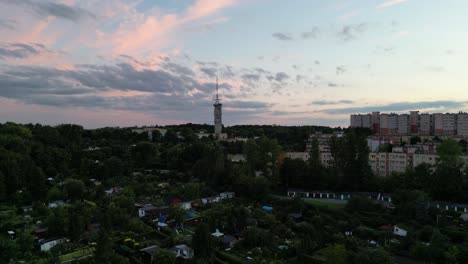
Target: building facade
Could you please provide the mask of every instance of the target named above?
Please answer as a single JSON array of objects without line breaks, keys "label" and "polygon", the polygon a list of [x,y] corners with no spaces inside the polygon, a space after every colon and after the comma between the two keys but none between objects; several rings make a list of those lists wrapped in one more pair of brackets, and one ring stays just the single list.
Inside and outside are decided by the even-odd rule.
[{"label": "building facade", "polygon": [[444,136],[468,137],[468,113],[436,113],[432,114],[426,113],[421,114],[417,111],[412,111],[408,114],[382,113],[378,112],[374,112],[365,115],[359,114],[350,116],[350,127],[355,127],[370,128],[374,134],[385,135],[410,135],[427,136],[431,135]]}]

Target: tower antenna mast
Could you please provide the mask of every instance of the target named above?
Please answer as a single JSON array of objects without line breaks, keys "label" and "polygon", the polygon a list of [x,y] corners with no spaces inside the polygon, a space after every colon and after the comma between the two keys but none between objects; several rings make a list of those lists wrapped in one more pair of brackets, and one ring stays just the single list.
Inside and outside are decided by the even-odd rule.
[{"label": "tower antenna mast", "polygon": [[216,101],[219,101],[219,93],[218,90],[219,92],[218,83],[218,75],[216,78]]}]

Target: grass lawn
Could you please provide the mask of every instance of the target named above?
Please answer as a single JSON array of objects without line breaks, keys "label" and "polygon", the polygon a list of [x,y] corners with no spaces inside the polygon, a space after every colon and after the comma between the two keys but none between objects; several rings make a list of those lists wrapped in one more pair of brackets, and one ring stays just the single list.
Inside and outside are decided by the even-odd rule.
[{"label": "grass lawn", "polygon": [[330,209],[334,209],[338,210],[339,209],[343,209],[345,206],[345,204],[341,204],[328,201],[320,200],[310,200],[306,199],[308,200],[304,200],[305,203],[313,205],[319,207],[325,207]]},{"label": "grass lawn", "polygon": [[59,259],[61,263],[82,258],[89,256],[91,256],[94,254],[95,248],[93,247],[84,247],[68,254],[62,255],[59,258]]}]

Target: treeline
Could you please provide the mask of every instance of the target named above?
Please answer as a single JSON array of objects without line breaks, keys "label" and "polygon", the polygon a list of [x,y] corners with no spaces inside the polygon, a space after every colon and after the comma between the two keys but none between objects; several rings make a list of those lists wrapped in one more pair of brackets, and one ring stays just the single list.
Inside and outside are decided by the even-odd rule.
[{"label": "treeline", "polygon": [[450,139],[443,141],[437,148],[438,159],[435,165],[423,164],[415,168],[409,167],[405,173],[395,173],[388,177],[374,176],[370,168],[368,158],[369,152],[366,141],[367,132],[351,129],[346,131],[342,138],[333,137],[330,143],[330,149],[333,160],[329,166],[324,166],[320,161],[318,146],[318,142],[313,142],[309,160],[305,162],[298,159],[284,159],[280,170],[283,183],[286,187],[314,190],[360,191],[394,192],[400,189],[407,189],[420,190],[430,195],[431,199],[443,201],[468,202],[468,168],[462,160],[463,148],[457,141]]},{"label": "treeline", "polygon": [[324,166],[320,161],[318,140],[311,141],[310,157],[308,161],[304,161],[297,159],[292,159],[286,158],[283,162],[281,168],[281,178],[284,186],[288,188],[295,188],[317,190],[363,191],[372,190],[377,190],[377,178],[373,176],[368,160],[369,152],[366,139],[369,131],[350,129],[345,131],[342,137],[333,136],[329,142],[331,154],[333,161],[329,166]]}]

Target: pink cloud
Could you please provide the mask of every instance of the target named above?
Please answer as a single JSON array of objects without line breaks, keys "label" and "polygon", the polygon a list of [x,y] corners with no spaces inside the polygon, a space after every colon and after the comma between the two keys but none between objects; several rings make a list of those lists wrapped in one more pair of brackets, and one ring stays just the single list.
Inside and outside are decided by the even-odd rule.
[{"label": "pink cloud", "polygon": [[384,8],[392,6],[403,3],[408,1],[410,0],[390,0],[388,1],[387,1],[379,5],[378,8]]},{"label": "pink cloud", "polygon": [[[236,0],[219,0],[215,1],[209,0],[198,0],[184,12],[180,15],[174,14],[161,15],[157,14],[148,15],[138,14],[134,15],[133,18],[120,25],[116,32],[110,34],[106,34],[101,40],[109,40],[109,36],[114,44],[113,51],[114,55],[142,53],[146,51],[151,51],[159,47],[163,47],[171,42],[173,33],[181,26],[190,22],[208,17],[213,15],[220,10],[236,3]],[[228,21],[224,17],[221,21]],[[221,22],[215,19],[214,22]],[[114,33],[116,37],[111,37]]]}]

